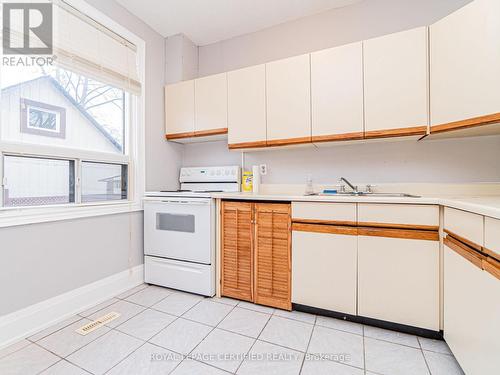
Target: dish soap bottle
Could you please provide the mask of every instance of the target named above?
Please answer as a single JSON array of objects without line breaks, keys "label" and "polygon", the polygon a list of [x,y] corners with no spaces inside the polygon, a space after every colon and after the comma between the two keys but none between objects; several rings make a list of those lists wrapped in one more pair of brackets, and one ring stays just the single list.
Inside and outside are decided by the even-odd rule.
[{"label": "dish soap bottle", "polygon": [[307,175],[306,182],[305,196],[306,195],[314,195],[314,191],[313,184],[312,175]]}]

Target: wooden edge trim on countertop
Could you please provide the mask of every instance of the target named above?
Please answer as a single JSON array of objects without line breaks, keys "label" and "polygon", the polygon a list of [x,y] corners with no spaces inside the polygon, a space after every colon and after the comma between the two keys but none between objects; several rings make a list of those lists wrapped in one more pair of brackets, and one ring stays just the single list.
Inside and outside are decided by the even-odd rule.
[{"label": "wooden edge trim on countertop", "polygon": [[449,236],[444,238],[444,244],[452,250],[466,259],[477,267],[483,270],[483,261],[486,257],[479,253],[474,249],[459,241]]},{"label": "wooden edge trim on countertop", "polygon": [[312,143],[331,142],[347,141],[354,140],[361,140],[365,137],[363,132],[354,132],[352,133],[335,134],[329,135],[322,135],[312,136]]},{"label": "wooden edge trim on countertop", "polygon": [[303,137],[284,139],[267,140],[266,142],[266,146],[269,147],[274,147],[290,145],[299,144],[304,144],[311,143],[313,139],[309,136],[310,137]]},{"label": "wooden edge trim on countertop", "polygon": [[419,230],[401,229],[381,228],[365,227],[358,227],[358,235],[364,236],[386,237],[390,238],[413,239],[418,240],[439,241],[439,232],[435,231],[425,231]]},{"label": "wooden edge trim on countertop", "polygon": [[261,148],[266,147],[266,141],[255,141],[253,142],[248,142],[236,143],[228,144],[228,148],[231,149],[237,149],[256,148]]},{"label": "wooden edge trim on countertop", "polygon": [[330,225],[339,226],[346,226],[355,227],[358,225],[357,222],[353,221],[346,221],[330,220],[312,219],[292,218],[292,222],[294,223],[311,224]]},{"label": "wooden edge trim on countertop", "polygon": [[173,133],[167,133],[165,136],[166,139],[169,140],[185,138],[190,138],[194,137],[194,131],[192,132]]},{"label": "wooden edge trim on countertop", "polygon": [[329,225],[315,224],[311,224],[292,222],[292,231],[308,232],[319,233],[333,234],[350,235],[354,235],[354,236],[358,235],[358,230],[356,227],[342,226]]},{"label": "wooden edge trim on countertop", "polygon": [[364,227],[386,228],[393,229],[407,229],[414,230],[435,231],[439,231],[439,226],[424,225],[404,224],[385,223],[367,222],[359,222],[358,225]]},{"label": "wooden edge trim on countertop", "polygon": [[486,254],[495,260],[499,262],[500,262],[500,254],[494,251],[484,247],[482,248],[482,252]]},{"label": "wooden edge trim on countertop", "polygon": [[219,135],[223,135],[228,133],[228,128],[216,128],[218,129],[214,129],[199,131],[195,131],[194,133],[194,137],[201,137]]},{"label": "wooden edge trim on countertop", "polygon": [[500,280],[500,262],[492,258],[488,257],[487,258],[482,260],[482,266],[483,270],[484,270]]},{"label": "wooden edge trim on countertop", "polygon": [[465,238],[458,235],[453,232],[448,230],[449,229],[444,228],[444,232],[450,236],[451,237],[463,243],[477,251],[481,252],[483,251],[483,247]]},{"label": "wooden edge trim on countertop", "polygon": [[379,130],[369,131],[365,131],[364,136],[365,139],[383,138],[398,137],[419,135],[423,135],[427,134],[428,126],[419,126],[415,127],[401,128],[393,129]]},{"label": "wooden edge trim on countertop", "polygon": [[481,126],[488,125],[500,122],[500,113],[493,113],[495,114],[486,115],[467,119],[458,121],[452,122],[436,125],[431,126],[431,134],[446,132],[456,130],[461,130]]}]

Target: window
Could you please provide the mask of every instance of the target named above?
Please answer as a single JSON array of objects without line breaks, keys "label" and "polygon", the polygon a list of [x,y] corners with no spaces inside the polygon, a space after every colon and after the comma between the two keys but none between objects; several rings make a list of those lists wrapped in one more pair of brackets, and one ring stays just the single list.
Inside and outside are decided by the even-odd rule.
[{"label": "window", "polygon": [[75,202],[75,190],[74,161],[42,158],[35,157],[13,156],[6,155],[4,158],[4,192],[3,196],[4,206],[8,207],[19,206],[33,206],[42,205],[65,204]]},{"label": "window", "polygon": [[27,99],[21,98],[21,108],[20,129],[22,133],[61,138],[65,138],[66,128],[66,113],[65,108],[54,106],[44,103],[34,101]]},{"label": "window", "polygon": [[88,162],[82,162],[82,202],[90,202],[127,199],[127,166],[125,165]]}]

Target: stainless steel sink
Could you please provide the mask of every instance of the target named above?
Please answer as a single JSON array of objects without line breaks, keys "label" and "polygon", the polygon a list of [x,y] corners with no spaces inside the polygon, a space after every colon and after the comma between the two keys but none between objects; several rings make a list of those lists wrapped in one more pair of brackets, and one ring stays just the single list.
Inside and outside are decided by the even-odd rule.
[{"label": "stainless steel sink", "polygon": [[421,196],[404,193],[372,193],[359,192],[329,193],[322,192],[314,195],[325,196],[346,196],[369,197],[392,197],[399,198],[397,197],[406,198],[421,198]]}]

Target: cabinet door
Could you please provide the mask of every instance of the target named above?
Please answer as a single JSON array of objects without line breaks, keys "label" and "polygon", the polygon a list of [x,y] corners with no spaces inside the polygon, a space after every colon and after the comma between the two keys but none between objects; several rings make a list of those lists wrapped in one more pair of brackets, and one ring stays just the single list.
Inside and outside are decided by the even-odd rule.
[{"label": "cabinet door", "polygon": [[205,77],[195,80],[195,132],[200,132],[209,134],[218,131],[219,133],[227,130],[227,77],[226,73],[214,75]]},{"label": "cabinet door", "polygon": [[[356,315],[357,262],[357,228],[341,228],[333,226],[302,224],[293,224],[292,257],[292,302],[308,306],[349,314]],[[328,233],[321,233],[321,231],[328,231]]]},{"label": "cabinet door", "polygon": [[500,2],[496,0],[475,0],[430,27],[431,111],[431,125],[438,125],[487,115],[496,114],[500,112],[500,52],[499,44],[500,36]]},{"label": "cabinet door", "polygon": [[228,87],[228,143],[230,149],[261,146],[266,146],[266,99],[265,76],[265,65],[259,65],[230,72],[227,73]]},{"label": "cabinet door", "polygon": [[310,95],[310,55],[303,55],[273,62],[266,64],[267,122],[267,144],[271,146],[277,145],[309,142],[311,140]]},{"label": "cabinet door", "polygon": [[365,125],[366,137],[378,137],[426,134],[428,126],[428,74],[427,27],[423,27],[368,40],[363,42],[364,56]]},{"label": "cabinet door", "polygon": [[195,127],[194,126],[194,105],[194,81],[191,80],[165,86],[165,99],[166,121],[166,134],[167,138],[176,138],[190,136],[194,134]]},{"label": "cabinet door", "polygon": [[[431,241],[415,239],[380,237],[361,235],[358,238],[358,314],[362,316],[438,331],[439,327],[439,241]],[[399,231],[406,237],[411,237],[411,231],[404,231]]]},{"label": "cabinet door", "polygon": [[222,225],[221,229],[222,233],[221,254],[221,295],[249,301],[253,301],[253,203],[241,202],[222,202]]},{"label": "cabinet door", "polygon": [[312,114],[312,142],[359,139],[363,138],[363,88],[362,43],[361,42],[316,52],[311,54],[311,92]]},{"label": "cabinet door", "polygon": [[500,294],[500,280],[489,273],[482,270],[445,245],[444,250],[444,337],[450,348],[466,374],[500,374],[500,358],[498,354],[500,350]]},{"label": "cabinet door", "polygon": [[271,306],[283,309],[291,310],[291,237],[291,225],[290,204],[259,203],[255,205],[256,223],[255,260],[255,291],[254,302],[260,304]]}]

